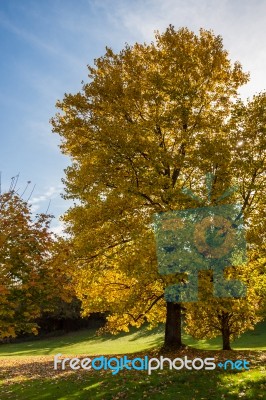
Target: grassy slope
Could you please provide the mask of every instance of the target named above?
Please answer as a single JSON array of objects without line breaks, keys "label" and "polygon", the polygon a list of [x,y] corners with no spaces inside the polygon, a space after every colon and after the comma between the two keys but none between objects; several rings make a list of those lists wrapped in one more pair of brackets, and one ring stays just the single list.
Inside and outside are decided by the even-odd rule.
[{"label": "grassy slope", "polygon": [[[87,354],[91,355],[102,354],[125,354],[137,352],[150,349],[162,345],[163,341],[163,326],[151,331],[143,330],[133,330],[129,333],[123,333],[115,336],[108,334],[101,336],[97,336],[94,330],[84,330],[76,332],[72,332],[63,336],[29,342],[0,345],[0,357],[13,356],[28,356],[53,355],[59,353],[66,355],[81,354]],[[232,344],[233,349],[238,350],[246,349],[259,350],[266,350],[266,341],[265,337],[266,329],[266,320],[256,326],[254,331],[249,331],[244,334]],[[184,343],[195,348],[205,350],[217,350],[221,349],[221,337],[210,340],[197,341],[187,335],[184,335]]]},{"label": "grassy slope", "polygon": [[[78,354],[126,354],[137,352],[132,358],[138,356],[142,357],[147,354],[151,357],[157,356],[156,351],[150,349],[162,345],[163,335],[163,327],[152,332],[141,330],[115,336],[107,335],[100,337],[95,336],[95,331],[80,331],[60,337],[16,344],[0,345],[0,355],[3,359],[0,363],[0,400],[117,400],[121,399],[130,400],[150,399],[154,400],[167,399],[194,400],[198,399],[205,400],[223,399],[230,400],[259,400],[266,399],[265,372],[265,354],[258,350],[266,349],[265,342],[266,323],[260,323],[254,331],[248,332],[236,341],[233,347],[239,351],[227,352],[214,351],[222,344],[220,338],[209,341],[196,342],[187,336],[184,337],[186,344],[196,347],[198,350],[190,348],[164,355],[172,359],[187,356],[191,359],[198,357],[215,357],[219,362],[228,359],[246,359],[250,361],[252,368],[248,371],[236,371],[216,369],[212,371],[189,371],[185,369],[172,371],[167,368],[155,371],[149,376],[146,371],[124,370],[115,375],[108,371],[57,371],[53,369],[52,355],[59,352],[65,355]],[[254,351],[242,351],[243,347]]]}]

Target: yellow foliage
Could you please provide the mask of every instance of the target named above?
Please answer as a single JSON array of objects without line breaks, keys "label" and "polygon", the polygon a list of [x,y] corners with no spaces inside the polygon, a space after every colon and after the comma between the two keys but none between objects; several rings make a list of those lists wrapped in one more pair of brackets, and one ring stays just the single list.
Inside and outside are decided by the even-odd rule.
[{"label": "yellow foliage", "polygon": [[[196,203],[180,192],[184,186],[189,187],[199,196],[205,196],[203,180],[206,172],[212,172],[215,178],[210,203],[214,206],[218,197],[231,185],[239,185],[239,191],[229,200],[242,203],[248,227],[248,239],[258,250],[262,239],[256,235],[256,228],[265,239],[265,224],[261,222],[265,207],[265,111],[265,94],[244,106],[239,100],[237,89],[248,81],[248,74],[243,72],[239,62],[232,63],[223,47],[222,38],[202,28],[197,36],[186,28],[176,30],[170,25],[163,34],[157,32],[154,43],[128,45],[117,54],[107,47],[105,55],[95,60],[94,66],[89,66],[89,80],[77,95],[67,94],[57,105],[61,111],[52,120],[53,128],[62,138],[61,151],[71,157],[72,163],[66,170],[66,198],[74,200],[75,204],[64,216],[70,238],[71,253],[69,259],[72,264],[77,296],[81,299],[85,316],[96,311],[108,313],[108,326],[111,331],[127,330],[130,325],[138,326],[147,320],[152,326],[165,320],[166,303],[163,298],[164,288],[170,283],[184,281],[184,276],[164,276],[158,274],[155,243],[153,232],[153,213],[197,207]],[[227,308],[228,304],[220,299],[219,306]],[[234,305],[234,314],[239,311]]]}]

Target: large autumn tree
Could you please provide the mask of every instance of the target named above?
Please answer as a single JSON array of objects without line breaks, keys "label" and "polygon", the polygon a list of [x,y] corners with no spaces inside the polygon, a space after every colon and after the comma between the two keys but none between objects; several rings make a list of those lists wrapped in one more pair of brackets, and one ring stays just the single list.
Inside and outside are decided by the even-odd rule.
[{"label": "large autumn tree", "polygon": [[34,215],[28,202],[24,201],[13,189],[0,195],[0,339],[14,337],[18,334],[27,332],[38,333],[38,327],[36,320],[43,312],[53,310],[59,299],[70,300],[71,296],[71,287],[69,277],[62,262],[62,240],[56,241],[50,229],[51,216],[46,214]]},{"label": "large autumn tree", "polygon": [[72,158],[72,165],[66,169],[66,198],[74,199],[75,204],[64,216],[71,237],[78,298],[82,300],[84,315],[94,311],[109,311],[108,326],[112,331],[128,329],[129,325],[139,326],[147,320],[152,325],[162,321],[166,323],[165,345],[181,346],[181,303],[165,302],[163,295],[165,287],[171,283],[184,282],[184,276],[162,275],[158,273],[154,235],[152,223],[154,213],[183,209],[197,206],[195,202],[180,191],[184,186],[192,188],[200,195],[205,195],[204,177],[207,172],[214,173],[213,198],[218,198],[233,182],[235,174],[230,165],[234,150],[230,142],[230,128],[228,123],[237,95],[238,88],[248,81],[248,74],[244,73],[239,62],[232,63],[223,47],[222,38],[209,31],[201,29],[198,35],[185,28],[176,31],[173,26],[169,26],[164,33],[156,33],[155,41],[149,44],[126,45],[118,54],[107,48],[105,55],[95,60],[94,66],[89,66],[89,79],[78,94],[67,94],[57,105],[61,111],[52,120],[54,131],[60,134],[62,139],[61,150]]}]

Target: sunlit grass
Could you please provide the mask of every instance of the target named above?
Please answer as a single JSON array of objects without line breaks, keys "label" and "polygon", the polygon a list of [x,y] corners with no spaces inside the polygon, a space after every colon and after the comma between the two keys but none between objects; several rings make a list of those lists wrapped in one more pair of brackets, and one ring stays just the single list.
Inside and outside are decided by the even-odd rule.
[{"label": "sunlit grass", "polygon": [[207,400],[216,399],[227,399],[231,400],[242,398],[246,400],[257,399],[263,399],[265,388],[261,368],[256,370],[234,373],[230,372],[212,371],[171,371],[167,370],[155,371],[150,375],[142,371],[124,371],[114,376],[110,372],[76,373],[66,376],[30,380],[2,386],[1,400],[24,400],[28,399],[35,400],[48,400],[52,399],[63,400],[76,399],[80,400],[101,399],[107,400],[122,399],[138,400],[143,399],[176,399],[189,400],[198,398]]},{"label": "sunlit grass", "polygon": [[[183,356],[189,354],[194,357],[205,357],[205,350],[212,350],[211,357],[240,358],[245,358],[250,361],[251,370],[237,372],[230,370],[225,371],[218,368],[212,371],[204,370],[172,370],[166,369],[153,371],[149,376],[146,371],[127,370],[119,371],[116,375],[112,375],[111,371],[54,371],[52,357],[46,358],[60,352],[64,355],[72,355],[83,354],[89,355],[142,353],[154,357],[152,349],[160,347],[163,342],[163,325],[152,331],[148,331],[144,329],[134,330],[127,334],[97,336],[94,330],[84,330],[67,334],[63,336],[29,342],[0,345],[0,354],[3,360],[0,364],[0,400],[87,400],[152,399],[157,400],[164,399],[177,399],[188,400],[195,399],[208,400],[221,399],[238,400],[242,398],[246,400],[262,399],[266,390],[264,385],[265,379],[265,367],[263,367],[263,354],[254,350],[262,350],[265,346],[265,322],[257,325],[255,331],[247,332],[233,344],[234,349],[239,351],[228,353],[214,350],[221,348],[221,339],[217,338],[209,341],[197,341],[184,334],[184,342],[192,348],[184,350]],[[177,353],[173,352],[168,356],[172,359],[176,357]],[[241,353],[242,348],[253,350]]]},{"label": "sunlit grass", "polygon": [[[83,330],[69,333],[63,336],[55,337],[47,339],[36,340],[29,342],[6,344],[0,345],[0,357],[13,356],[28,356],[53,355],[59,353],[66,355],[81,354],[88,354],[92,355],[103,354],[119,354],[132,353],[140,351],[147,350],[163,345],[164,327],[160,326],[152,331],[143,328],[139,330],[132,329],[130,333],[122,333],[118,335],[105,334],[101,336],[97,335],[95,330]],[[257,325],[254,331],[247,332],[234,342],[232,344],[233,349],[240,350],[244,349],[261,350],[266,350],[265,336],[266,328],[266,321]],[[222,346],[222,342],[220,337],[209,340],[205,340],[197,341],[184,333],[183,338],[184,344],[203,350],[219,350]]]}]

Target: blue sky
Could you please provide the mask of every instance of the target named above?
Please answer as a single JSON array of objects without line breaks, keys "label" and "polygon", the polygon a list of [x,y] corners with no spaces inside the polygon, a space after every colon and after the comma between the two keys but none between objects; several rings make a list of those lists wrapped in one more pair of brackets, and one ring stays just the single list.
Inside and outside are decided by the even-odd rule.
[{"label": "blue sky", "polygon": [[266,1],[262,0],[219,0],[141,0],[112,0],[0,0],[0,159],[0,171],[2,171],[2,191],[8,189],[11,177],[21,173],[16,187],[22,191],[26,186],[27,180],[32,182],[24,195],[26,199],[35,183],[36,186],[31,198],[34,212],[45,212],[51,199],[50,210],[56,217],[53,223],[54,230],[60,233],[61,225],[58,218],[69,206],[60,196],[63,191],[61,179],[64,175],[64,169],[69,163],[68,158],[61,155],[58,145],[60,140],[51,130],[49,120],[56,112],[55,104],[57,99],[62,99],[65,93],[75,93],[81,89],[81,81],[87,79],[87,64],[92,64],[93,60],[104,53],[106,45],[118,52],[126,43],[149,41],[153,39],[155,30],[163,31],[171,23],[177,28],[185,26],[197,33],[200,27],[213,30],[215,34],[221,34],[232,61],[238,60],[242,63],[244,71],[250,71],[251,76],[250,83],[241,89],[241,95],[245,98],[266,89]]}]

